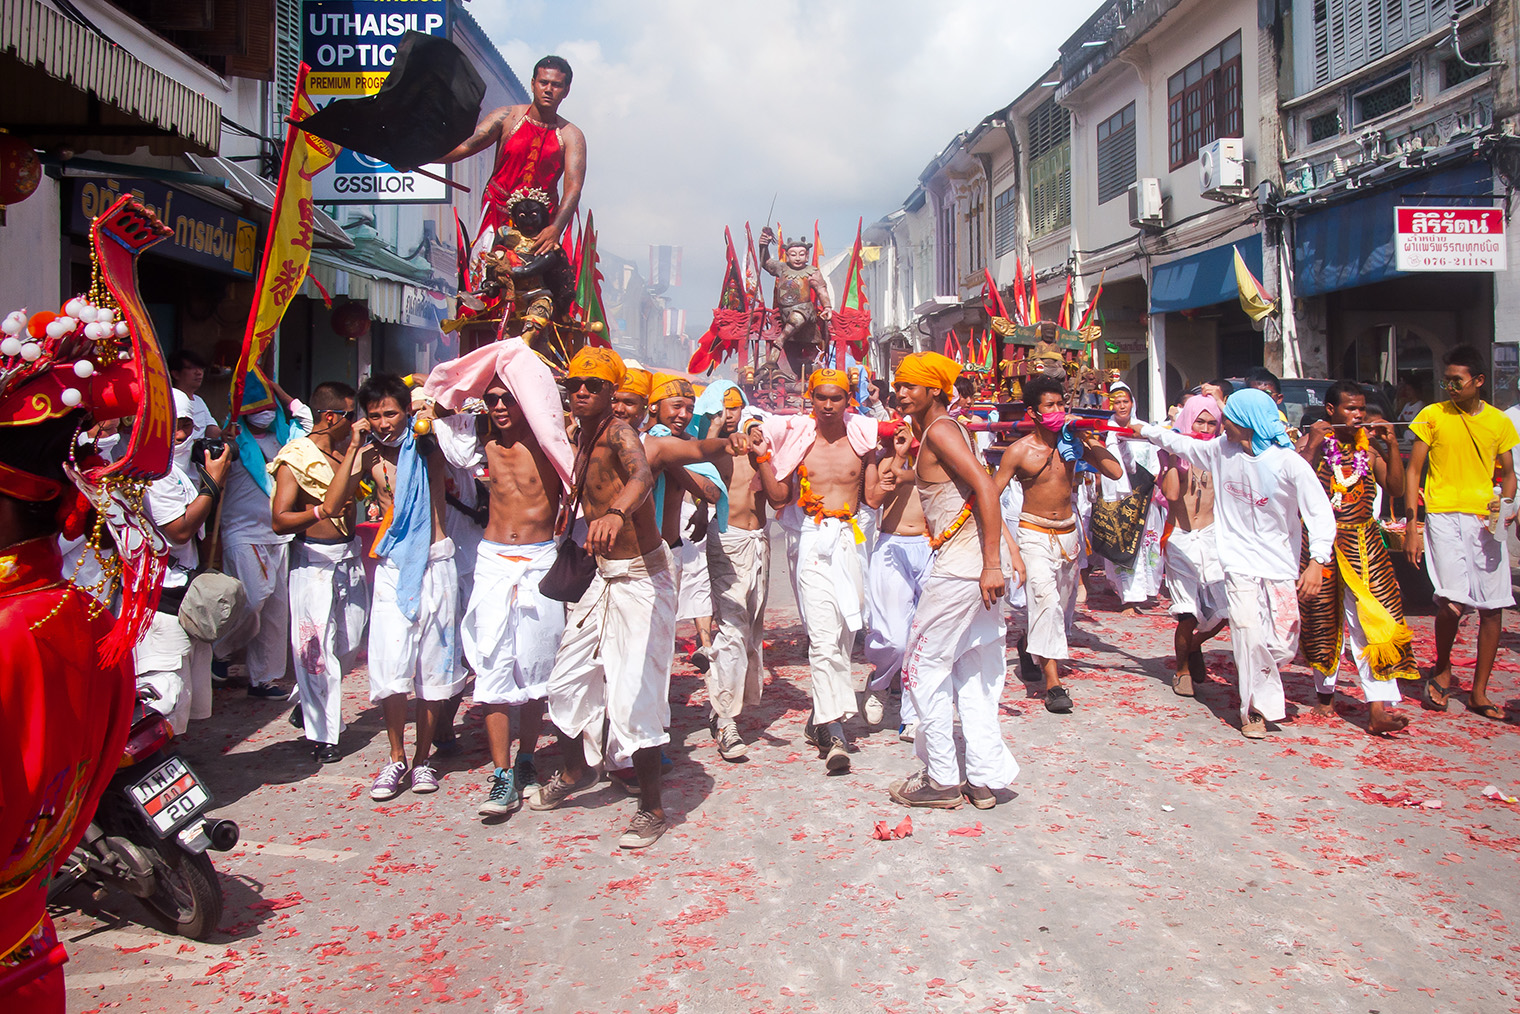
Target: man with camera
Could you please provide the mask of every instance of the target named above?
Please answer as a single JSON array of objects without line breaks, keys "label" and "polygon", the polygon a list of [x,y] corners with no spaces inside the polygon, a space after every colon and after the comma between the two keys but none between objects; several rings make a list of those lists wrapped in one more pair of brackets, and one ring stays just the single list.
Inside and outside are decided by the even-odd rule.
[{"label": "man with camera", "polygon": [[[169,473],[148,486],[145,497],[147,512],[169,546],[169,563],[157,612],[134,653],[138,687],[151,689],[157,696],[150,706],[167,717],[177,736],[184,733],[190,719],[204,720],[212,715],[211,643],[192,639],[178,621],[179,607],[201,562],[197,544],[208,521],[213,521],[234,455],[227,445],[212,449],[191,439],[195,424],[189,396],[177,389],[172,392],[176,412],[175,453]],[[194,456],[198,444],[202,454]]]}]

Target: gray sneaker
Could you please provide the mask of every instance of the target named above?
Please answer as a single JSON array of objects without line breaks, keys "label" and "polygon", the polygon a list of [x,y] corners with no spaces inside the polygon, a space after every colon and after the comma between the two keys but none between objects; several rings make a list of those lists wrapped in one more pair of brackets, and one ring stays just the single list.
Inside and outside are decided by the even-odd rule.
[{"label": "gray sneaker", "polygon": [[519,809],[522,804],[522,796],[516,784],[515,771],[508,771],[497,767],[491,777],[489,796],[477,809],[478,814],[486,817],[505,816]]},{"label": "gray sneaker", "polygon": [[832,723],[825,729],[818,729],[820,751],[824,752],[825,767],[830,774],[841,774],[850,771],[851,761],[841,723]]},{"label": "gray sneaker", "polygon": [[724,760],[735,761],[745,757],[747,753],[747,746],[740,735],[736,723],[732,720],[728,720],[719,727],[717,739],[717,743],[719,754]]},{"label": "gray sneaker", "polygon": [[529,805],[533,810],[549,810],[559,807],[572,793],[591,787],[597,780],[596,772],[588,768],[580,781],[573,782],[566,778],[563,771],[558,772],[541,786],[537,796]]},{"label": "gray sneaker", "polygon": [[663,816],[657,816],[649,811],[640,809],[618,840],[619,847],[625,849],[640,849],[654,844],[663,834],[667,827]]}]

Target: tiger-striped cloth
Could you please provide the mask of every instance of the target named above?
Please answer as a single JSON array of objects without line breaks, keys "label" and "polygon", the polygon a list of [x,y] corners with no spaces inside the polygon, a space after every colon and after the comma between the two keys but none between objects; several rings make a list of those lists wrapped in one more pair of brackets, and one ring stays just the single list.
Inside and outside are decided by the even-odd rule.
[{"label": "tiger-striped cloth", "polygon": [[[1344,647],[1343,600],[1345,585],[1340,569],[1342,561],[1361,578],[1365,586],[1401,627],[1405,623],[1402,602],[1392,561],[1372,510],[1376,491],[1375,479],[1370,473],[1341,495],[1341,506],[1337,509],[1336,560],[1325,572],[1318,596],[1307,602],[1300,601],[1301,626],[1300,647],[1305,661],[1317,671],[1328,676],[1339,670]],[[1372,677],[1382,680],[1397,678],[1418,679],[1419,673],[1407,642],[1394,651],[1385,652],[1383,661],[1370,656]],[[1333,497],[1331,465],[1322,458],[1315,470],[1327,495]],[[1305,536],[1301,553],[1300,572],[1309,565],[1308,540]]]}]

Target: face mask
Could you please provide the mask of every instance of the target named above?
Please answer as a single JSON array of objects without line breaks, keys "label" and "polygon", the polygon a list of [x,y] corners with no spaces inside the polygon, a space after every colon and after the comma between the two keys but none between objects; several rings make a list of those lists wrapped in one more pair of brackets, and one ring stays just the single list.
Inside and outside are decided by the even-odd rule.
[{"label": "face mask", "polygon": [[194,443],[193,439],[187,439],[175,447],[173,454],[174,464],[183,470],[189,471]]},{"label": "face mask", "polygon": [[253,413],[246,416],[251,426],[263,430],[267,429],[275,422],[276,414],[274,410],[265,410]]},{"label": "face mask", "polygon": [[1059,431],[1065,424],[1068,416],[1062,409],[1049,412],[1043,413],[1036,413],[1035,418],[1042,427],[1053,432]]},{"label": "face mask", "polygon": [[370,433],[375,442],[384,446],[391,448],[396,448],[401,446],[404,438],[404,433],[399,433],[393,438],[386,439],[377,432],[371,429]]}]

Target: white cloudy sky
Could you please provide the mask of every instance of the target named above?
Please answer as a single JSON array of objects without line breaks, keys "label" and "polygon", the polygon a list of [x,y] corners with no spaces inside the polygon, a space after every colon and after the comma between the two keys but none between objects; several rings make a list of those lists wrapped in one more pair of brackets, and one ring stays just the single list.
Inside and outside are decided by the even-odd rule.
[{"label": "white cloudy sky", "polygon": [[524,82],[537,58],[552,51],[571,61],[576,79],[560,113],[583,128],[588,140],[588,177],[581,208],[594,210],[604,248],[646,264],[648,244],[684,246],[684,285],[670,293],[675,305],[689,310],[688,333],[701,333],[722,275],[722,228],[732,226],[740,239],[746,219],[758,229],[775,194],[775,215],[790,233],[819,219],[826,254],[852,242],[858,217],[870,223],[899,206],[916,184],[918,174],[952,137],[1019,95],[1054,60],[1059,45],[1097,8],[1094,0],[763,0],[475,0],[469,7]]}]

